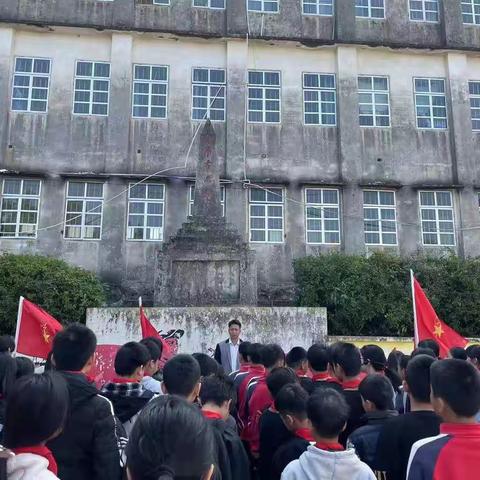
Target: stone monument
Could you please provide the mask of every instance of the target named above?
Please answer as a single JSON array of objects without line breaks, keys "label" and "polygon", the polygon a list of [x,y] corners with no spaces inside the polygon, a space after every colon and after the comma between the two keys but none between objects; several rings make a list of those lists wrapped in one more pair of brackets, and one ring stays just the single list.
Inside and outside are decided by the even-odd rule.
[{"label": "stone monument", "polygon": [[156,252],[154,291],[154,305],[175,307],[244,305],[255,306],[257,302],[257,271],[254,253],[244,241],[236,229],[224,220],[220,198],[220,169],[215,149],[216,135],[210,120],[207,120],[201,132],[196,175],[193,214],[175,235]]}]

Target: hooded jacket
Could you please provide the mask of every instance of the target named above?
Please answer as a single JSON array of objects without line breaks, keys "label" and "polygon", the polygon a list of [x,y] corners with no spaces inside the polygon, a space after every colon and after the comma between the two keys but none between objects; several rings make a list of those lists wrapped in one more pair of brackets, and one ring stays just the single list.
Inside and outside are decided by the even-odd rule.
[{"label": "hooded jacket", "polygon": [[377,480],[371,469],[367,465],[360,461],[353,450],[339,451],[333,452],[322,450],[314,446],[309,446],[306,452],[301,455],[299,459],[291,462],[282,473],[281,480],[321,480],[325,479],[340,480]]},{"label": "hooded jacket", "polygon": [[30,453],[23,453],[7,459],[7,476],[8,480],[58,480],[58,478],[55,474],[48,470],[49,463],[47,459],[42,457],[42,456]]},{"label": "hooded jacket", "polygon": [[58,476],[63,480],[117,480],[121,477],[120,457],[113,410],[112,405],[106,398],[101,396],[95,386],[89,382],[83,374],[59,371],[67,383],[70,397],[69,412],[64,430],[61,435],[51,441],[47,445],[51,450],[58,464]]}]

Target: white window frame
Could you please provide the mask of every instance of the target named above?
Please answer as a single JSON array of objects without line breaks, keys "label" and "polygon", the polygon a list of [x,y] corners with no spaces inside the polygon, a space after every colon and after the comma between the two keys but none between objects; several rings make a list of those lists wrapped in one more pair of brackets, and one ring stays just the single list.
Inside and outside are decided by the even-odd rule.
[{"label": "white window frame", "polygon": [[[103,61],[81,60],[77,60],[75,63],[75,69],[73,91],[73,97],[72,114],[76,116],[96,116],[105,117],[109,115],[110,92],[111,82],[111,66],[110,62]],[[91,64],[92,68],[92,75],[88,76],[80,75],[77,74],[78,64],[83,63]],[[95,67],[97,64],[108,65],[109,73],[108,77],[95,76]],[[93,99],[95,93],[107,93],[107,102],[94,102]],[[75,100],[77,92],[85,92],[89,92],[89,102]],[[102,90],[95,90],[94,87],[95,81],[107,82],[108,86],[106,91]],[[94,104],[101,105],[106,105],[106,113],[93,113],[93,108]],[[90,85],[88,90],[82,89],[77,89],[77,80],[82,81],[89,81]],[[81,104],[83,105],[88,104],[88,112],[75,112],[75,108],[76,104]]]},{"label": "white window frame", "polygon": [[[12,95],[10,107],[13,112],[18,112],[40,114],[48,114],[49,99],[50,79],[52,67],[52,60],[47,58],[39,57],[34,57],[16,56],[14,60],[12,88]],[[34,67],[35,61],[49,61],[49,66],[48,73],[38,73],[33,71]],[[17,60],[31,60],[32,64],[31,72],[25,72],[17,71]],[[47,87],[33,87],[34,78],[47,78]],[[34,89],[37,90],[46,90],[46,99],[34,99],[32,94]],[[45,102],[45,110],[31,110],[32,101],[38,101]],[[26,98],[15,96],[15,88],[25,88],[28,90],[28,94]],[[15,81],[16,77],[28,77],[29,81],[28,85],[15,85]],[[13,103],[15,101],[27,101],[27,109],[22,109],[14,108]]]},{"label": "white window frame", "polygon": [[[455,217],[453,192],[446,190],[424,190],[419,192],[418,198],[419,204],[422,241],[422,245],[428,247],[456,247]],[[450,197],[450,205],[446,206],[438,205],[437,194],[441,193],[448,193]],[[434,193],[435,205],[422,205],[422,193]],[[439,220],[439,210],[447,210],[451,211],[452,220]],[[441,234],[453,235],[453,244],[441,244]],[[451,232],[440,232],[440,222],[451,223],[453,228]],[[435,232],[428,232],[424,231],[424,222],[435,222]],[[422,211],[435,211],[434,219],[423,219]],[[425,235],[435,235],[437,240],[436,244],[429,243],[425,243]]]},{"label": "white window frame", "polygon": [[[398,230],[396,206],[396,191],[382,189],[380,190],[374,189],[365,189],[363,192],[363,206],[364,228],[364,239],[366,245],[394,247],[398,245]],[[375,192],[377,197],[377,201],[375,204],[365,203],[365,192]],[[386,193],[393,194],[393,204],[381,203],[381,193]],[[366,218],[365,211],[367,209],[376,211],[376,219]],[[386,218],[382,218],[384,210],[394,211],[394,219]],[[379,242],[375,242],[367,241],[367,234],[374,234],[379,236]],[[393,235],[395,236],[395,243],[384,242],[384,235]],[[384,222],[394,223],[395,227],[395,231],[384,229]],[[371,229],[367,229],[366,223],[378,222],[378,230]]]},{"label": "white window frame", "polygon": [[[285,228],[285,189],[282,187],[270,187],[261,188],[255,187],[249,187],[248,200],[248,226],[249,242],[251,243],[268,244],[284,244]],[[276,216],[269,216],[268,211],[269,207],[280,207],[282,212],[282,229],[270,229],[268,226],[268,220],[271,218],[281,218]],[[278,189],[282,190],[282,201],[280,202],[268,201],[267,196],[269,191],[273,195],[277,195],[275,191]],[[265,191],[265,201],[252,200],[252,190],[261,190]],[[252,228],[252,218],[262,218],[265,220],[265,224],[264,228]],[[264,208],[265,215],[261,216],[257,215],[252,215],[252,206],[263,206]],[[252,231],[263,231],[265,234],[265,240],[252,240]],[[270,231],[281,232],[281,241],[273,241],[269,240],[269,233]]]},{"label": "white window frame", "polygon": [[[163,65],[143,64],[133,64],[132,100],[132,118],[139,119],[164,120],[168,118],[168,108],[169,86],[169,76],[170,74],[168,65]],[[150,79],[136,79],[136,67],[146,67],[150,69]],[[152,68],[161,68],[166,70],[166,80],[152,80]],[[135,104],[135,95],[147,96],[147,105]],[[165,94],[152,93],[152,89],[154,85],[165,85]],[[165,108],[165,116],[152,116],[152,108]],[[152,101],[153,97],[165,97],[165,106],[161,105],[153,105]],[[135,92],[135,88],[137,84],[143,84],[148,85],[148,93],[140,92]],[[147,108],[148,112],[148,116],[140,116],[135,114],[135,108]]]},{"label": "white window frame", "polygon": [[[372,6],[372,0],[355,0],[355,14],[356,18],[364,19],[381,20],[385,20],[385,0],[382,0],[383,4],[383,7],[378,7]],[[377,10],[383,10],[383,17],[372,16],[372,12]],[[367,8],[368,15],[359,15],[359,9],[364,9]],[[358,2],[363,2],[361,1],[367,2],[367,5],[358,5]]]},{"label": "white window frame", "polygon": [[[227,74],[226,70],[224,68],[202,67],[194,67],[192,70],[192,100],[191,117],[192,121],[202,121],[206,118],[208,118],[213,122],[225,122],[226,114]],[[203,108],[194,106],[194,98],[206,98],[207,100],[206,115],[201,118],[194,118],[194,110],[203,110]],[[208,82],[201,82],[194,79],[195,71],[198,70],[208,70]],[[224,82],[222,83],[211,81],[211,71],[223,71],[224,75]],[[194,95],[196,85],[198,87],[206,87],[207,91],[207,96]],[[223,119],[211,119],[211,110],[216,111],[223,111]],[[212,108],[214,101],[223,98],[223,109],[217,108]],[[221,96],[217,89],[223,89],[223,96]]]},{"label": "white window frame", "polygon": [[[192,216],[193,214],[194,198],[194,194],[195,184],[190,184],[188,190],[188,209],[187,216]],[[225,185],[220,185],[220,201],[222,208],[222,217],[225,217],[226,209],[226,189]]]},{"label": "white window frame", "polygon": [[[480,132],[480,81],[471,80],[473,81],[469,81],[469,93],[470,107],[472,127],[473,132]],[[472,88],[475,84],[478,88],[478,93],[472,93]],[[475,113],[477,115],[474,117]]]},{"label": "white window frame", "polygon": [[[358,75],[358,81],[359,123],[361,128],[391,128],[390,90],[389,76],[369,75]],[[380,90],[375,87],[375,80],[387,80],[387,90]],[[360,88],[360,79],[371,79],[371,89]],[[363,124],[361,122],[361,117],[372,117],[373,121],[373,125]],[[377,113],[378,107],[387,105],[388,115]],[[361,112],[361,106],[372,106],[372,114],[364,113]],[[387,103],[377,102],[377,95],[387,95]],[[361,95],[371,95],[371,102],[361,102]],[[378,124],[379,117],[382,118],[388,118],[388,125],[384,125]]]},{"label": "white window frame", "polygon": [[[462,20],[463,24],[470,25],[480,25],[480,0],[461,0]],[[471,17],[471,21],[466,21],[466,16]],[[447,1],[449,0],[444,0]]]},{"label": "white window frame", "polygon": [[[247,0],[247,11],[250,12],[264,13],[271,14],[275,14],[279,13],[280,7],[279,2],[280,4],[280,0]],[[266,4],[276,4],[276,10],[266,10],[265,7]],[[250,6],[254,3],[254,4],[258,4],[260,5],[260,9],[255,9]]]},{"label": "white window frame", "polygon": [[[78,241],[99,241],[102,239],[104,202],[104,191],[105,183],[99,181],[69,180],[66,185],[65,217],[64,232],[64,239]],[[72,227],[80,227],[80,237],[73,237],[67,236],[67,230],[68,224],[67,217],[69,213],[68,208],[68,201],[82,201],[82,212],[69,212],[74,216],[71,218],[80,218],[82,222],[78,225],[73,224]],[[100,225],[94,225],[94,227],[99,229],[99,238],[89,238],[85,236],[85,230],[90,227],[85,222],[85,215],[98,211],[100,210]],[[90,197],[86,196],[87,184],[102,184],[102,197]],[[85,184],[83,196],[70,196],[68,192],[70,183],[83,183]],[[100,209],[98,207],[87,211],[86,205],[88,201],[95,201],[100,202]]]},{"label": "white window frame", "polygon": [[[446,85],[446,80],[443,78],[417,77],[413,77],[414,102],[415,106],[415,114],[416,128],[422,130],[441,130],[445,131],[448,130],[448,103]],[[416,85],[417,80],[429,81],[429,92],[417,92]],[[444,90],[443,93],[432,92],[431,85],[432,81],[442,81]],[[418,105],[417,102],[419,96],[429,96],[429,105]],[[445,117],[441,117],[433,115],[433,108],[445,108]],[[418,108],[423,108],[428,107],[430,112],[430,116],[418,116]],[[425,119],[429,118],[431,125],[430,127],[419,126],[419,119]],[[444,97],[444,105],[433,105],[434,98]],[[440,120],[445,120],[445,127],[434,127],[435,119]]]},{"label": "white window frame", "polygon": [[[439,0],[409,0],[409,17],[410,21],[414,22],[431,23],[440,23],[440,5]],[[412,18],[413,12],[420,12],[423,18]],[[436,20],[427,19],[427,14],[436,14]],[[428,4],[433,4],[434,2],[436,5],[436,10],[430,10]],[[420,8],[415,8],[417,3],[421,4]]]},{"label": "white window frame", "polygon": [[[226,6],[225,5],[227,0],[222,0],[223,2],[223,7],[217,7],[210,5],[212,4],[212,0],[193,0],[192,6],[195,8],[203,8],[217,10],[225,10]],[[198,1],[203,1],[207,2],[207,5],[197,5],[196,2]]]},{"label": "white window frame", "polygon": [[[0,204],[0,239],[37,239],[38,226],[40,213],[40,207],[42,188],[42,181],[37,179],[29,178],[2,178],[2,191]],[[22,212],[35,212],[35,210],[22,210],[22,201],[25,199],[30,200],[32,199],[37,200],[36,219],[36,223],[23,223],[20,221]],[[2,214],[4,213],[3,204],[4,199],[17,199],[17,206],[15,210],[11,209],[5,210],[9,212],[16,212],[16,218],[15,223],[3,223],[1,220]],[[5,182],[9,180],[20,180],[20,193],[17,194],[5,193]],[[23,193],[23,190],[25,181],[31,181],[38,182],[39,186],[38,194],[34,195]],[[34,234],[30,235],[20,234],[20,225],[34,225]],[[2,235],[1,228],[4,225],[15,225],[15,235]]]},{"label": "white window frame", "polygon": [[[336,78],[335,74],[330,74],[310,72],[303,72],[302,77],[303,105],[303,121],[305,126],[320,126],[333,127],[337,125],[337,91]],[[333,77],[334,88],[321,87],[321,81],[322,77]],[[305,86],[306,76],[313,76],[313,75],[317,76],[318,87]],[[318,114],[319,118],[319,123],[307,122],[307,115],[313,116]],[[323,123],[323,115],[334,116],[334,123]],[[322,99],[322,96],[327,93],[333,93],[333,102]],[[318,110],[315,112],[307,112],[307,104],[316,105]],[[334,107],[334,113],[324,111],[325,105],[330,105],[333,103]],[[312,93],[317,93],[317,100],[307,100],[307,96]]]},{"label": "white window frame", "polygon": [[[307,245],[337,245],[341,244],[341,228],[340,197],[340,193],[339,189],[332,188],[316,187],[305,187],[304,191],[305,207],[304,211],[305,215],[305,240]],[[308,201],[308,192],[312,190],[320,192],[322,201],[313,203]],[[337,203],[329,203],[324,201],[324,192],[336,192],[337,198]],[[326,221],[338,221],[338,230],[327,230],[325,224]],[[309,220],[316,220],[321,222],[321,230],[309,229]],[[334,242],[326,241],[326,233],[338,233],[338,241]],[[325,218],[325,209],[336,209],[337,213],[337,217]],[[320,233],[321,237],[321,241],[319,242],[309,241],[309,233]],[[320,209],[320,216],[315,218],[309,216],[308,210],[313,209]]]},{"label": "white window frame", "polygon": [[153,0],[153,4],[155,5],[166,6],[170,6],[170,0]]},{"label": "white window frame", "polygon": [[[329,17],[334,16],[335,12],[335,4],[334,0],[302,0],[302,14],[308,16],[320,16]],[[320,13],[322,7],[331,7],[331,13]],[[306,12],[305,9],[307,5],[311,5],[315,8],[315,12]]]},{"label": "white window frame", "polygon": [[[247,107],[248,123],[255,123],[280,124],[282,115],[282,80],[280,71],[260,70],[248,70],[247,72],[248,78],[251,73],[261,73],[263,77],[263,81],[262,84],[258,84],[250,83],[250,77],[248,80],[248,103]],[[278,74],[279,84],[277,85],[270,85],[265,82],[265,74]],[[278,110],[266,110],[266,101],[278,101],[279,106]],[[261,101],[262,105],[262,110],[250,109],[250,101]],[[278,113],[278,121],[266,121],[267,113]],[[278,91],[278,99],[271,99],[266,97],[268,91],[273,90]],[[250,93],[252,89],[261,90],[262,95],[261,98],[251,97]],[[250,120],[250,113],[257,113],[261,112],[262,116],[262,120]]]}]

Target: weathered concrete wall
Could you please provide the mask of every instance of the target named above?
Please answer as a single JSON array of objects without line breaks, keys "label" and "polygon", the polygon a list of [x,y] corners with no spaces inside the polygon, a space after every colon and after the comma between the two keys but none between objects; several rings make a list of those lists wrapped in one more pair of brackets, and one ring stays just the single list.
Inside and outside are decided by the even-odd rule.
[{"label": "weathered concrete wall", "polygon": [[[209,308],[197,307],[188,308],[148,308],[144,310],[154,327],[163,333],[173,329],[182,329],[185,335],[179,340],[179,352],[189,353],[200,352],[209,353],[217,343],[228,337],[227,325],[230,320],[237,319],[242,322],[242,338],[251,342],[278,343],[286,351],[297,345],[307,348],[316,341],[325,341],[327,334],[326,308],[283,308],[213,307]],[[120,344],[141,339],[141,334],[138,308],[103,308],[103,309],[87,309],[87,324],[97,335],[98,344]]]}]

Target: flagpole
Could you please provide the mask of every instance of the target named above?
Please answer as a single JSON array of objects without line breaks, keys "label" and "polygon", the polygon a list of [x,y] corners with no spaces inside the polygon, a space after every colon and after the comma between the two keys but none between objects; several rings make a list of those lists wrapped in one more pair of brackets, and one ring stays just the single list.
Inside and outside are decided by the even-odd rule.
[{"label": "flagpole", "polygon": [[17,353],[18,340],[20,331],[20,325],[23,306],[24,297],[20,296],[17,316],[17,320],[15,338],[15,353]]},{"label": "flagpole", "polygon": [[139,307],[140,308],[142,308],[142,298],[140,295],[138,299]]},{"label": "flagpole", "polygon": [[417,346],[419,341],[418,328],[417,320],[416,307],[415,295],[414,280],[414,273],[412,269],[410,269],[411,286],[412,292],[412,300],[414,319],[414,344],[416,348]]}]

